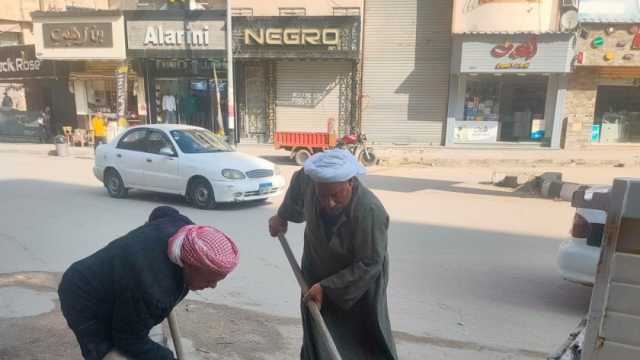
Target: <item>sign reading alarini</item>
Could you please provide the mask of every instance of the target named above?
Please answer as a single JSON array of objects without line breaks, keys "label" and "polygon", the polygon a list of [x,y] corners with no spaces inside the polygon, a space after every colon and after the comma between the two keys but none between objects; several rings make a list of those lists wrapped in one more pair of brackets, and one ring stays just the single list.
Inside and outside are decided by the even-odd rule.
[{"label": "sign reading alarini", "polygon": [[47,23],[43,25],[44,48],[109,48],[113,47],[112,23]]},{"label": "sign reading alarini", "polygon": [[536,56],[538,48],[537,37],[531,37],[526,42],[519,44],[515,44],[511,41],[507,41],[492,48],[491,53],[492,56],[499,59],[506,58],[512,60],[508,62],[501,62],[495,65],[495,69],[499,70],[518,69],[528,69],[530,66],[530,60]]},{"label": "sign reading alarini", "polygon": [[262,45],[318,45],[339,46],[340,40],[339,29],[331,28],[326,29],[308,28],[263,28],[259,29],[244,29],[244,41],[245,45],[251,45],[255,44]]}]

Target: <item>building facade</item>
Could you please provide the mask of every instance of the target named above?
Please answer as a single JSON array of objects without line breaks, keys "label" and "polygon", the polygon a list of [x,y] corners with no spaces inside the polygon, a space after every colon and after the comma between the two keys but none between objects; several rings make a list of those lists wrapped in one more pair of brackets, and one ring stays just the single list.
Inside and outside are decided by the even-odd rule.
[{"label": "building facade", "polygon": [[624,0],[614,1],[583,0],[580,4],[579,15],[580,28],[577,33],[577,51],[575,59],[575,71],[570,75],[568,92],[566,101],[567,115],[565,147],[569,149],[598,148],[615,145],[637,146],[640,142],[640,78],[640,27],[640,7],[637,2]]},{"label": "building facade", "polygon": [[[61,12],[34,12],[33,15],[36,54],[39,59],[53,61],[57,64],[65,65],[69,68],[67,92],[71,98],[71,108],[74,114],[67,119],[66,124],[75,128],[89,129],[89,120],[97,113],[110,120],[117,120],[119,116],[119,99],[117,73],[126,63],[126,55],[124,17],[120,10],[69,10]],[[134,107],[127,109],[129,119],[135,123],[138,119],[135,99],[128,99],[128,103]],[[128,88],[135,87],[136,73],[128,74]],[[137,94],[133,91],[127,94]]]},{"label": "building facade", "polygon": [[236,85],[240,134],[244,141],[255,142],[272,142],[274,131],[285,132],[327,132],[328,127],[333,127],[337,134],[343,135],[354,131],[357,106],[356,99],[357,66],[359,61],[360,16],[271,16],[267,17],[234,17],[234,53],[237,80]]},{"label": "building facade", "polygon": [[360,98],[361,113],[358,125],[373,143],[384,144],[411,144],[442,145],[446,119],[451,51],[451,0],[367,0],[364,9],[362,79]]},{"label": "building facade", "polygon": [[226,44],[226,12],[221,10],[196,10],[185,13],[181,11],[160,11],[137,10],[125,11],[128,61],[137,74],[143,98],[138,102],[146,104],[147,123],[176,123],[200,126],[216,131],[226,128],[226,91],[227,87]]},{"label": "building facade", "polygon": [[561,8],[555,0],[540,0],[537,5],[527,1],[498,2],[494,1],[480,2],[474,5],[463,1],[454,1],[453,16],[453,44],[446,140],[446,146],[489,144],[527,146],[543,146],[557,148],[561,147],[563,116],[568,75],[571,71],[575,48],[574,34],[570,31],[561,31],[559,21]]}]

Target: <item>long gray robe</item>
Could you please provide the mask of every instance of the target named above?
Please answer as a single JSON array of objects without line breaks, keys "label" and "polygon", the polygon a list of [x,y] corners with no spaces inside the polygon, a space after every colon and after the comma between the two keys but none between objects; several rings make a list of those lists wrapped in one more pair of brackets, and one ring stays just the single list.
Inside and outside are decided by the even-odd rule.
[{"label": "long gray robe", "polygon": [[[309,286],[319,282],[323,289],[324,298],[321,312],[343,359],[397,359],[388,313],[386,293],[389,265],[387,250],[387,232],[389,224],[388,214],[376,196],[355,178],[352,200],[333,228],[326,228],[322,219],[319,201],[312,180],[301,170],[294,175],[284,201],[278,212],[279,217],[288,221],[298,223],[306,222],[302,268],[303,275]],[[301,359],[308,360],[328,359],[306,306],[302,306],[304,337]],[[327,232],[334,233],[327,237]]]}]

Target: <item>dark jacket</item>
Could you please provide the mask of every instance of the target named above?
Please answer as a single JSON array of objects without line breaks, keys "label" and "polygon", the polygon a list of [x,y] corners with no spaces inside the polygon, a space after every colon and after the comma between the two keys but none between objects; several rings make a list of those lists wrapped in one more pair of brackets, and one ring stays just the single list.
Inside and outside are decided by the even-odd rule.
[{"label": "dark jacket", "polygon": [[79,341],[85,358],[93,358],[86,354],[87,342],[95,342],[98,337],[99,346],[107,351],[111,347],[134,359],[174,359],[171,351],[149,339],[148,335],[151,328],[163,321],[171,311],[187,294],[181,268],[170,261],[167,254],[168,240],[183,226],[192,224],[191,220],[171,208],[161,207],[153,211],[149,222],[114,241],[94,254],[73,264],[65,273],[59,288],[59,294],[64,315]]}]

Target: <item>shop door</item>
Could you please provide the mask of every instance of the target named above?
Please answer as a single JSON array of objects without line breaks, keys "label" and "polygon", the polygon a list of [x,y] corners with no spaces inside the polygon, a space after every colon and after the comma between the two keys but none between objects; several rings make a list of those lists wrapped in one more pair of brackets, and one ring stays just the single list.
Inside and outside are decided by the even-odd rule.
[{"label": "shop door", "polygon": [[245,89],[245,102],[246,106],[245,125],[247,136],[249,138],[265,139],[267,132],[267,116],[265,67],[264,64],[252,64],[246,66]]},{"label": "shop door", "polygon": [[541,141],[543,138],[534,136],[537,131],[544,128],[544,118],[547,93],[547,86],[548,78],[540,76],[527,76],[525,77],[505,78],[502,82],[501,90],[500,109],[500,136],[499,141],[512,142],[528,142]]},{"label": "shop door", "polygon": [[181,123],[211,129],[211,108],[212,98],[210,86],[207,79],[189,79],[185,85],[186,86],[185,93],[181,99]]},{"label": "shop door", "polygon": [[292,61],[278,63],[276,70],[276,85],[277,89],[276,110],[276,131],[309,132],[326,132],[329,119],[333,119],[337,126],[340,114],[340,96],[349,96],[340,92],[340,80],[351,73],[351,64],[347,62],[308,62]]}]

